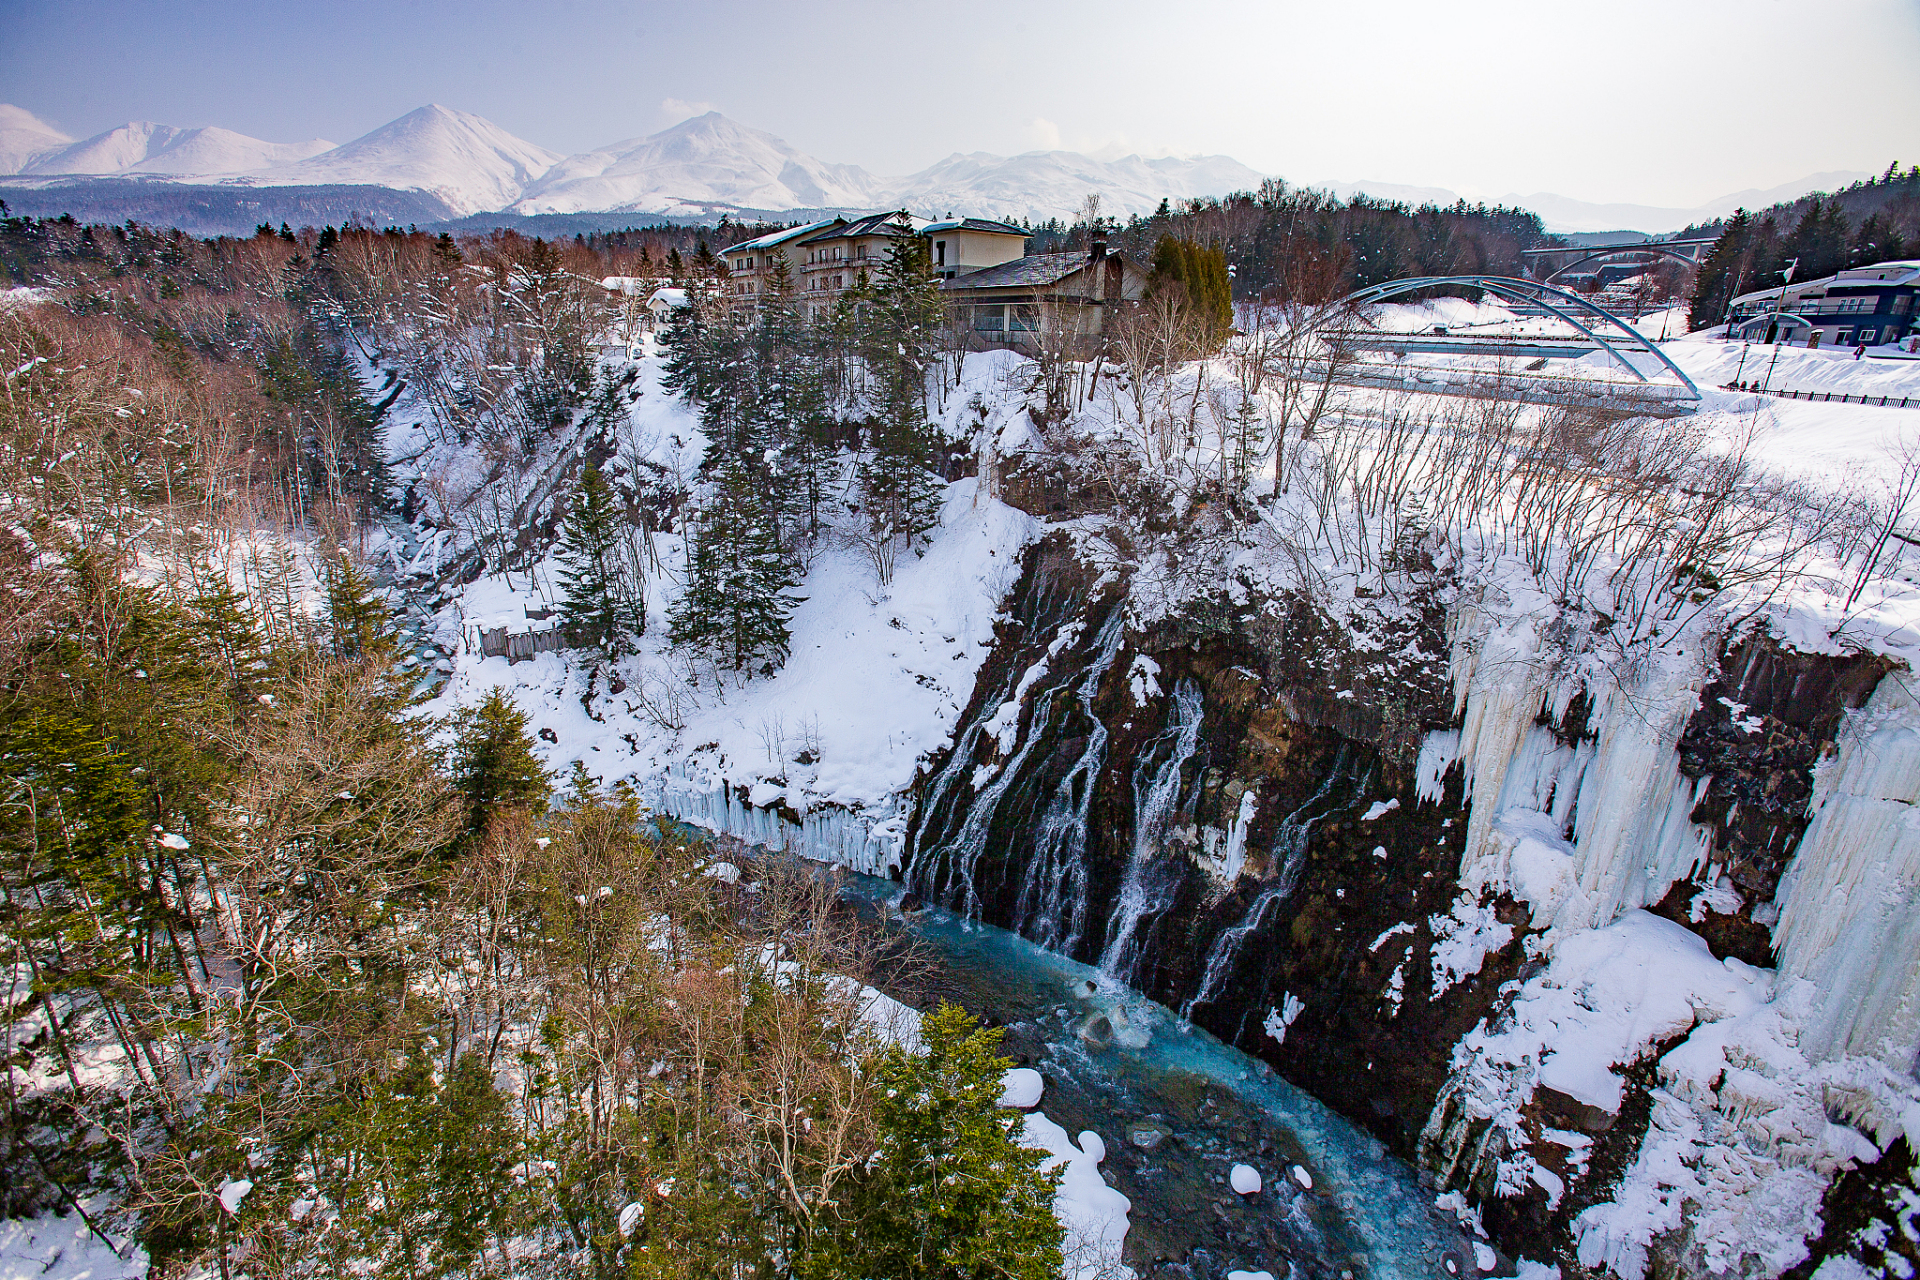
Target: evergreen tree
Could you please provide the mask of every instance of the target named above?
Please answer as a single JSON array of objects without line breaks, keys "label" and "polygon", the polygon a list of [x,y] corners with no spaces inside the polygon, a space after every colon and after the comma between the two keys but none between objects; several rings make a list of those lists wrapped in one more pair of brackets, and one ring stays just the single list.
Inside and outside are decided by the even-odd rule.
[{"label": "evergreen tree", "polygon": [[645,633],[644,593],[631,587],[621,545],[621,517],[612,492],[595,464],[588,463],[570,509],[561,545],[563,597],[562,613],[569,627],[577,629],[590,643],[615,659],[628,650],[629,640]]},{"label": "evergreen tree", "polygon": [[483,832],[491,815],[502,809],[524,807],[541,814],[546,809],[551,788],[549,776],[535,755],[526,715],[502,689],[491,689],[479,706],[460,711],[455,720],[455,739],[450,769],[451,781],[467,802],[467,830],[474,835]]},{"label": "evergreen tree", "polygon": [[810,1275],[854,1275],[882,1280],[1052,1280],[1061,1272],[1063,1231],[1051,1207],[1060,1174],[1040,1169],[1046,1154],[1020,1144],[1022,1114],[999,1106],[1003,1072],[1013,1064],[996,1052],[1002,1032],[981,1027],[961,1008],[945,1002],[922,1022],[920,1054],[889,1046],[877,1064],[879,1152],[857,1184],[843,1230],[801,1270]]},{"label": "evergreen tree", "polygon": [[323,584],[327,599],[327,631],[333,655],[343,662],[390,662],[398,651],[391,610],[366,573],[342,553],[329,558],[323,569]]},{"label": "evergreen tree", "polygon": [[1793,229],[1782,241],[1778,255],[1782,261],[1799,259],[1795,280],[1815,279],[1833,274],[1847,265],[1851,230],[1844,211],[1837,199],[1824,202],[1816,196]]},{"label": "evergreen tree", "polygon": [[1149,296],[1175,290],[1194,319],[1202,342],[1210,349],[1225,341],[1232,331],[1233,317],[1230,277],[1223,250],[1164,234],[1156,244],[1149,277]]},{"label": "evergreen tree", "polygon": [[1719,324],[1725,319],[1733,299],[1749,289],[1757,277],[1755,257],[1761,246],[1754,219],[1745,209],[1738,209],[1728,221],[1714,245],[1695,273],[1694,289],[1689,303],[1689,327],[1697,329]]},{"label": "evergreen tree", "polygon": [[860,478],[868,540],[882,584],[890,582],[897,552],[934,526],[938,519],[940,482],[933,469],[936,442],[925,411],[926,377],[937,350],[945,310],[938,282],[932,277],[925,238],[915,235],[903,217],[894,227],[893,244],[869,292],[862,319],[863,355],[875,385],[876,412],[870,423],[868,449],[860,464]]},{"label": "evergreen tree", "polygon": [[754,657],[766,656],[769,666],[785,660],[791,636],[786,622],[794,601],[787,594],[797,579],[783,551],[755,470],[738,454],[722,454],[712,471],[707,494],[689,537],[686,589],[669,620],[672,641],[700,649],[742,671]]}]

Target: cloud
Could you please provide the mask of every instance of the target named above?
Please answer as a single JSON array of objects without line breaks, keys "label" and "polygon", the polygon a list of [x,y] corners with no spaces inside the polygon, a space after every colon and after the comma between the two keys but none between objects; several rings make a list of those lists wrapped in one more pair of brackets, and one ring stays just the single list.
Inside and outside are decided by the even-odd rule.
[{"label": "cloud", "polygon": [[1027,135],[1037,150],[1060,150],[1062,145],[1061,131],[1058,125],[1051,121],[1041,117],[1035,117],[1026,128]]},{"label": "cloud", "polygon": [[669,97],[660,102],[660,108],[667,124],[672,125],[717,109],[713,103],[702,101],[687,101]]}]

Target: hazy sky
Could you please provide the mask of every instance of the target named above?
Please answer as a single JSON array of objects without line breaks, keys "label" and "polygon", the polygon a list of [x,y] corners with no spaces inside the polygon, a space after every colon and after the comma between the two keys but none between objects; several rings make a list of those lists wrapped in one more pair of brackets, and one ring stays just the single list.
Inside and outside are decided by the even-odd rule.
[{"label": "hazy sky", "polygon": [[1295,181],[1371,180],[1446,187],[1479,197],[1546,191],[1586,199],[1689,207],[1735,189],[1773,186],[1814,172],[1920,162],[1920,0],[1270,0],[1261,4],[1216,0],[1012,0],[1008,3],[535,0],[143,0],[0,0],[0,95],[80,137],[138,118],[183,125],[217,124],[274,141],[351,138],[430,100],[478,113],[526,139],[565,153],[652,132],[709,106],[824,158],[891,175],[921,168],[954,151],[1014,152],[1046,147],[1220,153]]}]

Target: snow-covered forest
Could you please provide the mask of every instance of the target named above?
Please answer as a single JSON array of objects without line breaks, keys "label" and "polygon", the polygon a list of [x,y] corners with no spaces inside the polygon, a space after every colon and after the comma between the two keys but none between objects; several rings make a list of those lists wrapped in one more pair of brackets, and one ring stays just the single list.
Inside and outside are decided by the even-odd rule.
[{"label": "snow-covered forest", "polygon": [[[1273,250],[1290,287],[1228,294],[1227,259],[1204,244],[1166,241],[1144,300],[1112,309],[1097,343],[1068,308],[1036,295],[1021,349],[985,348],[947,305],[912,230],[830,313],[809,318],[791,278],[742,309],[709,251],[352,229],[223,239],[14,221],[1,321],[0,883],[9,984],[2,1249],[91,1275],[1007,1276],[1728,1275],[1911,1273],[1920,1009],[1916,543],[1920,418],[1911,408],[1775,400],[1727,388],[1755,369],[1711,329],[1658,345],[1702,393],[1684,414],[1599,350],[1538,371],[1475,356],[1414,380],[1359,339],[1530,324],[1493,296],[1457,289],[1361,312],[1334,300],[1360,269],[1301,246]],[[1920,362],[1769,351],[1775,385],[1920,401]],[[1076,966],[988,999],[987,959],[1016,944]],[[1105,1071],[1159,1109],[1102,1113]],[[1203,240],[1230,210],[1193,207],[1164,228]],[[1686,332],[1679,301],[1637,328]]]}]

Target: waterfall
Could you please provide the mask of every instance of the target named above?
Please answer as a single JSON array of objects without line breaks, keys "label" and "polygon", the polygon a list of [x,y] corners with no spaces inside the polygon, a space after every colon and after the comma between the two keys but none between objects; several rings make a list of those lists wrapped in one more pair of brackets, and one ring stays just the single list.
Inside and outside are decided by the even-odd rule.
[{"label": "waterfall", "polygon": [[[1171,908],[1179,877],[1161,865],[1166,828],[1181,787],[1183,769],[1197,749],[1202,721],[1202,694],[1192,677],[1183,677],[1175,688],[1165,730],[1143,751],[1133,774],[1134,836],[1132,852],[1097,967],[1108,975],[1131,985],[1144,950],[1138,935],[1142,922]],[[1149,773],[1151,762],[1162,746],[1171,745],[1165,760]]]},{"label": "waterfall", "polygon": [[[1312,827],[1341,805],[1322,805],[1338,781],[1347,774],[1348,750],[1342,745],[1330,770],[1314,793],[1279,823],[1272,849],[1272,862],[1280,868],[1274,880],[1260,892],[1239,923],[1221,932],[1210,949],[1203,977],[1195,994],[1180,1008],[1181,1017],[1191,1020],[1198,1005],[1216,1003],[1233,974],[1248,938],[1265,927],[1293,892],[1303,867]],[[1244,1010],[1233,1041],[1244,1028],[1246,1017]]]},{"label": "waterfall", "polygon": [[[961,737],[945,767],[929,787],[919,849],[910,872],[910,883],[925,897],[965,916],[980,918],[985,906],[975,877],[1002,802],[1022,780],[1028,760],[1043,741],[1061,695],[1070,688],[1091,723],[1087,749],[1057,787],[1039,825],[1013,923],[1023,932],[1033,928],[1041,945],[1065,951],[1076,939],[1084,919],[1086,890],[1085,833],[1087,810],[1104,753],[1108,733],[1090,706],[1119,648],[1124,630],[1124,613],[1115,607],[1096,637],[1094,656],[1075,687],[1068,678],[1055,681],[1038,694],[1015,753],[971,799],[955,832],[934,825],[937,819],[959,805],[960,780],[977,778],[977,751],[985,734],[994,733],[1007,704],[1030,682],[1009,672],[1000,698],[986,703]],[[1074,633],[1063,631],[1048,652],[1054,658]]]},{"label": "waterfall", "polygon": [[[1096,637],[1094,656],[1076,690],[1076,701],[1090,724],[1086,747],[1049,796],[1035,833],[1034,848],[1016,900],[1012,922],[1014,930],[1044,948],[1070,956],[1084,931],[1088,906],[1087,828],[1089,812],[1110,734],[1092,705],[1119,649],[1124,631],[1124,611],[1116,606]],[[1016,774],[1017,768],[1010,764],[1005,774]]]}]

